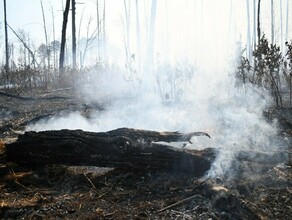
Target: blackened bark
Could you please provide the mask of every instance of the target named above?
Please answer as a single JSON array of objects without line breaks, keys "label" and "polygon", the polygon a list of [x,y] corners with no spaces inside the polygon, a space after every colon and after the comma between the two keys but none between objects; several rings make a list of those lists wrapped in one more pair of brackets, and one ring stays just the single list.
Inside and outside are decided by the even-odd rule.
[{"label": "blackened bark", "polygon": [[70,0],[66,0],[66,4],[65,9],[63,13],[63,23],[62,28],[61,45],[60,51],[59,66],[59,71],[60,75],[63,75],[64,71],[64,63],[65,51],[66,37],[66,33],[68,18],[69,11],[70,5]]},{"label": "blackened bark", "polygon": [[261,0],[258,0],[258,12],[257,23],[257,27],[258,41],[258,45],[260,45],[261,36],[260,23],[260,10]]},{"label": "blackened bark", "polygon": [[72,0],[72,59],[73,69],[76,69],[76,27],[75,22],[76,6],[75,0]]},{"label": "blackened bark", "polygon": [[8,38],[7,22],[7,17],[6,4],[6,0],[4,0],[4,19],[5,35],[5,55],[6,59],[5,68],[7,74],[9,71],[9,53]]},{"label": "blackened bark", "polygon": [[206,134],[204,133],[196,133],[182,134],[175,132],[160,132],[123,128],[112,131],[96,133],[77,130],[69,130],[34,132],[27,132],[23,135],[20,135],[17,141],[6,146],[7,160],[21,164],[36,165],[54,164],[75,165],[87,165],[107,167],[111,167],[149,169],[168,169],[186,172],[190,172],[195,176],[201,176],[210,169],[211,163],[214,159],[215,153],[214,149],[194,150],[193,151],[180,149],[154,142],[163,141],[188,141],[192,136]]}]

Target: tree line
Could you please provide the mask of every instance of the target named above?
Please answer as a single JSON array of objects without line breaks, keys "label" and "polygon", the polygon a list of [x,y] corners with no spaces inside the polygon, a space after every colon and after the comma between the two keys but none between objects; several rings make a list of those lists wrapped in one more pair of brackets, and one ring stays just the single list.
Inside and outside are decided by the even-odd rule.
[{"label": "tree line", "polygon": [[[88,53],[96,45],[97,63],[93,68],[102,69],[106,67],[100,62],[106,53],[106,0],[96,0],[96,20],[91,19],[87,22],[85,37],[80,39],[80,28],[82,21],[84,11],[82,11],[79,26],[79,34],[76,30],[76,0],[66,0],[63,10],[63,15],[61,35],[60,41],[55,38],[55,26],[53,22],[53,41],[49,42],[48,37],[45,12],[42,0],[40,2],[45,39],[45,43],[40,44],[35,50],[33,43],[28,34],[23,31],[16,31],[11,27],[7,21],[6,0],[4,0],[5,54],[5,64],[1,70],[1,80],[6,85],[16,84],[19,86],[30,88],[40,86],[44,87],[66,81],[70,82],[76,75],[82,76],[86,76],[89,70],[84,64]],[[289,0],[279,0],[280,30],[280,45],[276,45],[275,28],[275,4],[274,0],[270,0],[270,43],[262,28],[261,22],[262,0],[246,0],[246,14],[247,20],[246,43],[243,48],[239,49],[240,56],[238,57],[236,70],[237,82],[242,84],[246,88],[249,83],[255,84],[271,91],[275,100],[277,106],[287,106],[286,100],[289,96],[289,105],[292,106],[291,57],[291,42],[288,42],[289,10]],[[128,81],[140,80],[138,76],[141,67],[142,59],[147,61],[148,67],[154,64],[155,27],[157,8],[157,0],[151,0],[148,15],[148,27],[146,39],[147,47],[143,54],[141,50],[141,16],[139,13],[141,5],[141,1],[135,0],[123,0],[124,10],[124,35],[125,66],[128,72],[124,78]],[[8,33],[9,29],[11,34],[15,35],[21,44],[21,48],[15,48],[14,44],[9,42]],[[71,37],[72,42],[68,47],[67,36],[68,19],[71,13],[72,30]],[[17,49],[21,56],[16,64],[14,54]],[[135,33],[135,45],[131,42],[130,36],[134,29]],[[54,12],[52,8],[52,18],[54,18]],[[249,5],[252,1],[253,5]]]}]

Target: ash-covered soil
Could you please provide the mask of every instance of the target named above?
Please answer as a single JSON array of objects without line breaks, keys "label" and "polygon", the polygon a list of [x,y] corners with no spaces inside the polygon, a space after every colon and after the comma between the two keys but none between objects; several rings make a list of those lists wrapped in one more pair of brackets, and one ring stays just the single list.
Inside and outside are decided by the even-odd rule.
[{"label": "ash-covered soil", "polygon": [[[76,111],[80,112],[87,117],[93,112],[103,111],[106,106],[97,103],[93,104],[89,102],[83,96],[77,96],[71,88],[47,92],[37,91],[13,97],[0,93],[0,189],[0,219],[7,219],[292,219],[292,192],[291,145],[287,152],[289,159],[278,164],[271,165],[268,161],[264,162],[247,161],[243,163],[249,163],[249,167],[261,166],[262,172],[255,172],[248,175],[239,175],[235,178],[219,179],[196,178],[189,174],[167,171],[155,171],[147,169],[117,169],[90,167],[74,167],[58,165],[38,167],[27,166],[7,162],[5,155],[5,144],[16,140],[18,133],[23,132],[26,125],[58,115]],[[292,109],[270,109],[265,112],[268,121],[277,119],[281,127],[279,136],[289,142],[292,136]]]}]

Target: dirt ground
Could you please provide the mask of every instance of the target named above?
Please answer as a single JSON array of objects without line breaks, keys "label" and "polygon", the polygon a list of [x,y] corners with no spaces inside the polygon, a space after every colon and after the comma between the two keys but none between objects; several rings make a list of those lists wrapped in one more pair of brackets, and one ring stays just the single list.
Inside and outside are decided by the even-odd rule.
[{"label": "dirt ground", "polygon": [[[239,177],[230,181],[219,179],[196,178],[189,174],[166,171],[155,171],[146,169],[122,169],[116,168],[78,167],[58,165],[38,167],[28,166],[7,162],[5,152],[5,144],[15,141],[19,132],[24,131],[26,125],[56,114],[64,114],[74,111],[80,111],[85,117],[96,111],[103,111],[104,106],[101,106],[97,103],[89,103],[81,96],[76,96],[71,88],[67,88],[48,92],[37,91],[19,96],[10,96],[5,93],[0,93],[0,190],[0,219],[7,219],[292,219],[292,191],[291,146],[288,151],[291,160],[272,166],[268,164],[253,164],[253,166],[266,166],[265,173],[255,173],[247,177]],[[292,109],[274,109],[266,112],[267,120],[278,119],[281,127],[279,134],[282,138],[292,140]]]}]

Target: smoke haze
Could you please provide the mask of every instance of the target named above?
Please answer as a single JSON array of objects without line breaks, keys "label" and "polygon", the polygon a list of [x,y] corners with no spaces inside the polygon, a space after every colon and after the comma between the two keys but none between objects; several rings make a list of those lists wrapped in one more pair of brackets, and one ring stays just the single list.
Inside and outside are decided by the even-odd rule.
[{"label": "smoke haze", "polygon": [[[238,151],[251,150],[269,153],[275,151],[281,147],[277,139],[277,130],[276,123],[268,123],[263,115],[264,109],[268,107],[271,100],[266,92],[257,88],[249,88],[245,93],[243,88],[235,88],[233,77],[225,73],[217,73],[184,68],[176,68],[163,67],[157,72],[150,75],[141,76],[141,80],[126,82],[125,75],[116,69],[105,73],[98,73],[92,72],[92,83],[82,87],[79,92],[86,96],[88,102],[103,103],[105,110],[92,113],[89,118],[75,112],[65,116],[55,117],[45,121],[41,121],[36,124],[28,126],[26,130],[36,130],[81,129],[95,132],[106,131],[122,127],[163,131],[173,131],[186,132],[203,131],[209,133],[212,138],[200,137],[193,137],[192,144],[188,143],[186,147],[192,149],[203,149],[209,147],[217,148],[219,153],[208,175],[210,177],[224,177],[230,170],[232,162]],[[158,76],[164,76],[166,80],[157,83]],[[171,85],[176,84],[175,90]]]}]

